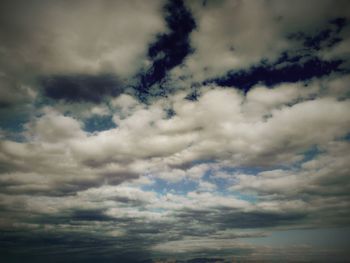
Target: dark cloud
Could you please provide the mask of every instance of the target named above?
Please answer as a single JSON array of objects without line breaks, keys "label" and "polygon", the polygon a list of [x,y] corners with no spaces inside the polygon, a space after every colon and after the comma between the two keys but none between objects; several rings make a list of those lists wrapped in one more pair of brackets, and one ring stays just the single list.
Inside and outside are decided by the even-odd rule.
[{"label": "dark cloud", "polygon": [[301,220],[305,219],[306,215],[302,213],[281,213],[263,212],[241,213],[236,213],[232,212],[234,213],[229,213],[225,218],[224,216],[222,222],[226,227],[241,228],[256,228],[271,227],[283,225],[296,223]]},{"label": "dark cloud", "polygon": [[[103,262],[142,262],[152,257],[148,248],[160,240],[152,235],[158,233],[156,224],[145,225],[143,221],[138,222],[135,218],[113,218],[106,215],[104,209],[78,209],[65,210],[54,214],[36,214],[32,213],[29,217],[25,217],[24,214],[16,214],[23,218],[24,226],[14,229],[0,227],[0,260],[7,262],[22,262],[25,260],[28,262],[65,262],[69,261],[80,262],[95,262],[99,260]],[[125,234],[118,236],[109,235],[108,233],[120,228],[124,229]],[[11,215],[9,211],[5,211],[7,216]],[[25,227],[26,223],[33,227]]]},{"label": "dark cloud", "polygon": [[[235,259],[249,258],[249,254],[250,255],[255,252],[252,248],[240,248],[222,249],[218,249],[214,247],[208,249],[208,248],[204,250],[196,251],[189,253],[167,253],[160,254],[159,261],[169,263],[167,262],[176,263],[230,263],[235,262]],[[147,261],[147,263],[152,263],[155,261]],[[196,240],[192,241],[196,243]]]},{"label": "dark cloud", "polygon": [[32,108],[33,94],[33,90],[30,89],[28,85],[26,85],[15,79],[17,78],[7,76],[2,70],[5,71],[0,64],[0,129],[3,129],[9,131],[9,137],[14,138],[15,133],[18,132],[23,131],[23,125],[29,118]]},{"label": "dark cloud", "polygon": [[332,19],[330,22],[330,24],[332,24],[336,26],[337,28],[336,27],[336,32],[339,33],[348,23],[347,19],[343,17],[339,17],[339,18]]},{"label": "dark cloud", "polygon": [[[63,183],[53,183],[42,188],[39,184],[35,185],[28,183],[19,182],[14,180],[9,180],[5,183],[1,183],[0,189],[2,193],[11,194],[27,194],[31,196],[53,196],[60,197],[74,194],[78,191],[84,190],[93,187],[99,186],[102,184],[100,180],[96,179],[88,180],[83,179],[81,180],[74,180],[67,182]],[[3,173],[12,172],[15,168],[8,165],[0,162],[0,172]],[[20,169],[18,168],[15,170],[19,171]]]},{"label": "dark cloud", "polygon": [[122,87],[120,82],[116,76],[112,75],[86,75],[83,74],[79,75],[62,75],[43,77],[40,81],[43,87],[44,95],[50,98],[57,100],[64,100],[68,102],[89,102],[98,103],[102,101],[105,96],[115,96],[119,95],[122,91]]},{"label": "dark cloud", "polygon": [[221,209],[208,211],[190,211],[186,210],[182,211],[177,215],[180,221],[196,220],[204,225],[209,225],[215,223],[219,229],[228,229],[235,228],[239,229],[250,228],[250,229],[255,228],[274,227],[284,225],[289,225],[297,223],[306,218],[306,214],[302,213],[262,212],[253,212],[231,211],[226,208]]},{"label": "dark cloud", "polygon": [[339,34],[345,26],[346,26],[347,22],[345,18],[338,18],[331,20],[326,28],[317,32],[311,33],[300,32],[291,34],[287,39],[299,41],[304,45],[304,47],[319,51],[324,48],[329,48],[342,41],[342,39]]},{"label": "dark cloud", "polygon": [[81,221],[109,221],[114,219],[104,214],[102,210],[76,210],[72,213],[71,218],[72,220]]},{"label": "dark cloud", "polygon": [[197,258],[191,259],[185,262],[192,263],[202,263],[206,262],[209,263],[213,263],[217,262],[215,263],[225,262],[226,260],[221,258],[217,258],[213,257],[215,258]]},{"label": "dark cloud", "polygon": [[87,262],[94,262],[98,261],[103,262],[140,262],[150,257],[150,253],[144,248],[144,241],[137,237],[127,237],[118,239],[111,237],[105,237],[98,234],[88,234],[77,232],[70,232],[70,231],[58,233],[47,231],[34,231],[25,232],[2,232],[0,243],[0,259],[4,262]]}]

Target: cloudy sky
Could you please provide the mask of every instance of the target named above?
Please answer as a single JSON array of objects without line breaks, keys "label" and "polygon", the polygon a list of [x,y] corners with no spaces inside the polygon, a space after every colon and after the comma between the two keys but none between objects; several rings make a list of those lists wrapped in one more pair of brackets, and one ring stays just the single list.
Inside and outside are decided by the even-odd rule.
[{"label": "cloudy sky", "polygon": [[0,3],[0,262],[13,262],[231,262],[235,260],[246,262],[343,262],[350,260],[350,166],[350,1],[312,0],[305,1],[267,0],[242,1],[238,0],[169,0],[33,1],[9,0]]}]

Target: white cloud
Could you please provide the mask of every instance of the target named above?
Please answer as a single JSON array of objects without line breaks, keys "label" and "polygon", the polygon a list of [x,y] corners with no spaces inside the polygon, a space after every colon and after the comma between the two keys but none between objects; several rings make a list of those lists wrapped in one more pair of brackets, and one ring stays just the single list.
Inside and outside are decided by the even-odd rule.
[{"label": "white cloud", "polygon": [[[18,3],[5,3],[1,19],[9,22],[0,28],[0,34],[5,32],[0,52],[5,57],[0,63],[0,78],[1,115],[8,130],[0,129],[0,228],[10,233],[51,234],[77,235],[78,239],[92,234],[94,245],[98,239],[111,245],[116,255],[125,248],[135,247],[148,253],[199,252],[208,251],[212,248],[253,251],[252,259],[272,250],[243,244],[234,239],[266,236],[261,231],[267,228],[272,230],[298,228],[348,226],[350,181],[349,176],[350,149],[348,140],[350,125],[349,75],[338,72],[304,82],[284,83],[269,87],[258,83],[245,93],[233,87],[199,86],[202,80],[225,75],[227,71],[245,69],[264,60],[269,65],[285,51],[289,54],[324,59],[347,58],[348,28],[344,28],[339,35],[344,40],[322,51],[306,50],[301,39],[287,40],[288,34],[300,32],[311,37],[318,35],[326,24],[335,31],[337,26],[329,22],[336,17],[349,18],[346,2],[319,1],[286,3],[282,1],[211,1],[185,2],[194,14],[197,27],[189,36],[192,52],[158,84],[141,94],[147,96],[145,104],[129,94],[137,94],[138,70],[151,65],[147,58],[147,48],[165,28],[163,1],[144,2],[140,1],[87,1],[83,3],[49,2],[38,0],[24,8]],[[61,75],[75,80],[75,74],[87,74],[87,81],[103,74],[115,74],[122,84],[115,93],[124,92],[116,97],[108,96],[101,103],[56,101],[43,99],[45,90],[39,90],[41,77],[50,82],[50,76]],[[107,130],[91,132],[84,131],[84,121],[93,116],[111,116],[116,127]],[[16,114],[24,110],[29,117],[23,132],[19,130],[20,117],[8,125],[7,115]],[[151,95],[157,88],[166,90],[166,97],[155,97]],[[198,97],[192,101],[188,99],[189,92],[196,90]],[[235,232],[240,228],[251,229],[243,233]]]},{"label": "white cloud", "polygon": [[[164,22],[161,9],[163,1],[153,1],[147,4],[139,1],[118,2],[102,1],[87,1],[82,5],[63,2],[48,2],[38,1],[25,11],[21,6],[9,5],[3,8],[9,8],[16,24],[9,24],[8,27],[16,27],[17,35],[2,44],[6,56],[14,58],[7,61],[16,61],[9,66],[24,68],[47,74],[80,73],[86,73],[113,72],[123,77],[130,76],[141,66],[146,63],[145,54],[148,45],[158,32],[165,30]],[[10,41],[17,41],[15,45]]]},{"label": "white cloud", "polygon": [[[5,141],[1,143],[2,151],[1,159],[9,166],[13,165],[31,172],[59,173],[61,168],[68,174],[57,181],[72,180],[73,175],[78,174],[77,170],[83,171],[78,178],[92,180],[101,176],[108,181],[120,182],[146,174],[152,174],[157,177],[174,182],[186,178],[197,181],[207,170],[213,168],[215,164],[206,164],[194,165],[196,161],[217,161],[228,166],[271,166],[284,164],[288,165],[301,160],[303,152],[313,145],[321,147],[338,138],[347,134],[350,128],[349,100],[338,100],[331,96],[335,92],[323,93],[318,97],[310,99],[310,95],[320,90],[317,82],[308,90],[301,84],[286,85],[272,90],[262,87],[251,90],[246,97],[235,89],[206,88],[196,102],[184,100],[184,93],[174,94],[167,102],[162,99],[147,106],[142,106],[131,98],[125,95],[114,101],[115,112],[114,119],[117,123],[117,128],[89,134],[82,131],[81,122],[72,117],[66,116],[52,108],[45,108],[42,115],[33,119],[26,125],[28,142],[20,143]],[[170,105],[176,114],[170,119],[166,117],[165,110]]]},{"label": "white cloud", "polygon": [[42,142],[61,142],[70,139],[79,138],[83,138],[85,134],[81,129],[81,123],[75,119],[71,117],[63,115],[51,108],[45,108],[43,111],[44,115],[36,119],[31,123],[27,127],[27,133],[31,140],[36,140]]},{"label": "white cloud", "polygon": [[[296,1],[291,4],[284,1],[238,1],[226,0],[221,2],[208,1],[204,7],[200,2],[192,2],[188,4],[196,19],[198,29],[191,34],[191,43],[195,51],[193,55],[186,58],[185,67],[175,69],[173,73],[175,77],[182,74],[190,77],[197,81],[223,76],[230,70],[236,70],[245,69],[264,61],[274,62],[284,51],[303,52],[301,43],[291,41],[287,38],[290,34],[301,32],[312,35],[324,29],[332,19],[341,17],[349,18],[349,14],[345,10],[350,9],[347,1],[339,1],[336,6],[333,1],[310,1],[306,4],[300,1]],[[329,51],[322,51],[318,54],[326,59],[341,59],[348,55],[347,40],[341,42]],[[344,34],[341,38],[348,39],[348,35]]]},{"label": "white cloud", "polygon": [[110,112],[108,108],[109,107],[103,106],[95,106],[91,108],[91,113],[92,115],[105,116],[110,114]]},{"label": "white cloud", "polygon": [[216,184],[211,183],[206,181],[201,180],[199,181],[198,190],[201,191],[212,191],[216,189],[217,188]]}]

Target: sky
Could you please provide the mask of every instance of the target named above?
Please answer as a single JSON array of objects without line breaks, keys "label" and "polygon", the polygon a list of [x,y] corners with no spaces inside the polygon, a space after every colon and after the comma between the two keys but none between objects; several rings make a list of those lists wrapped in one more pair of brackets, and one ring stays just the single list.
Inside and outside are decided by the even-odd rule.
[{"label": "sky", "polygon": [[30,262],[200,263],[209,262],[350,262],[350,257],[350,40],[350,2],[325,0],[294,1],[280,0],[148,0],[99,0],[47,1],[1,0],[0,8],[0,262]]}]

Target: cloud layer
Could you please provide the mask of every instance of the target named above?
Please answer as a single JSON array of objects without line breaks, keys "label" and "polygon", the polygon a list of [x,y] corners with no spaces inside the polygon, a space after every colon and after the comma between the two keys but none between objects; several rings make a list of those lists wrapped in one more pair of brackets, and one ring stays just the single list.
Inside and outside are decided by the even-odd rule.
[{"label": "cloud layer", "polygon": [[[281,1],[200,1],[186,2],[175,0],[162,2],[122,1],[53,2],[35,1],[26,9],[20,0],[1,3],[0,50],[4,58],[0,64],[0,258],[9,262],[20,262],[27,259],[42,263],[55,256],[54,262],[65,262],[68,256],[78,262],[174,262],[227,262],[231,260],[262,261],[284,260],[289,255],[297,255],[290,261],[345,261],[349,255],[345,248],[348,244],[343,236],[349,233],[350,152],[349,49],[348,3],[344,1],[291,2]],[[281,244],[293,235],[299,230],[295,243]],[[320,246],[318,238],[305,238],[315,232],[325,240]],[[335,234],[328,241],[325,237],[328,230]]]}]

